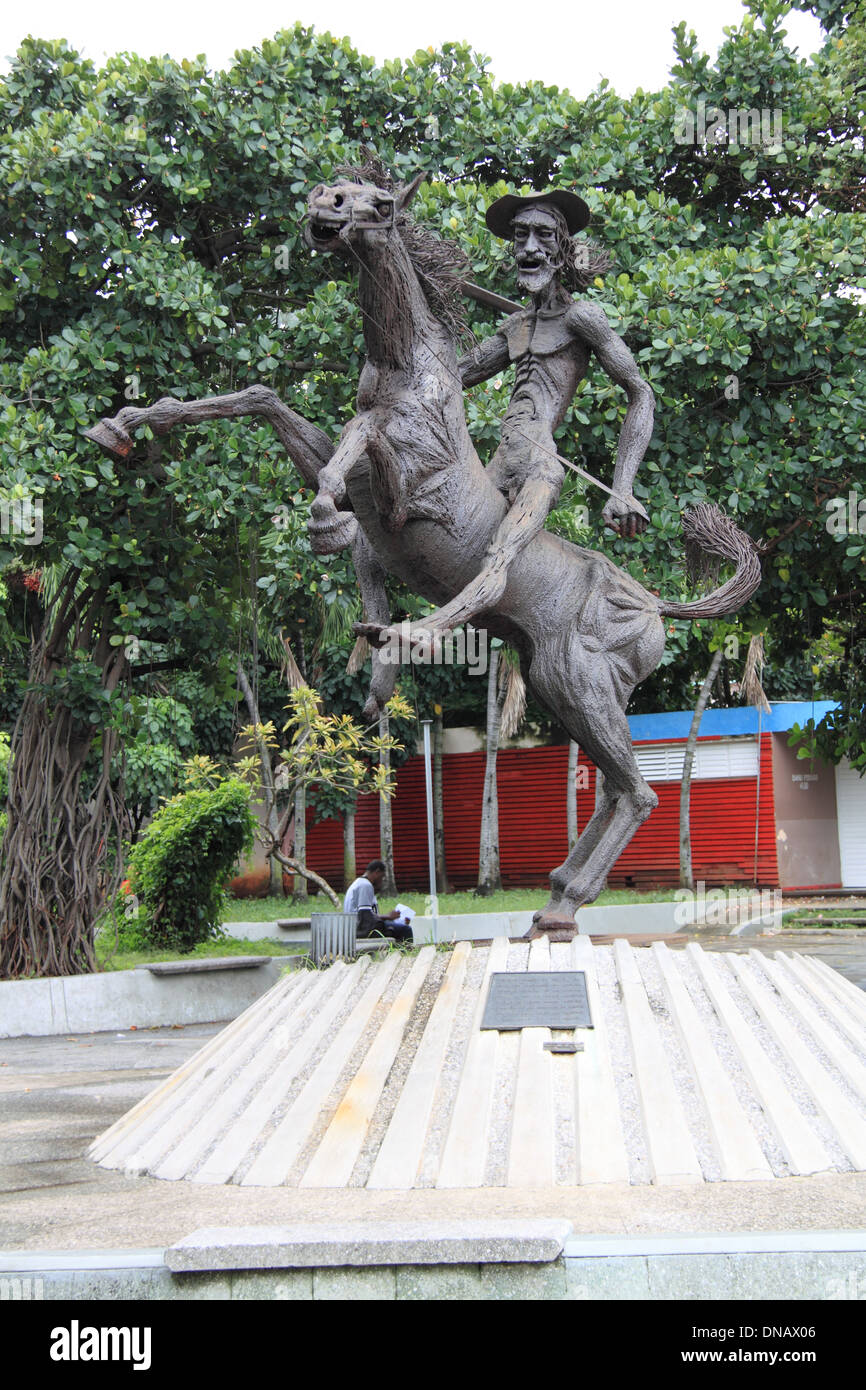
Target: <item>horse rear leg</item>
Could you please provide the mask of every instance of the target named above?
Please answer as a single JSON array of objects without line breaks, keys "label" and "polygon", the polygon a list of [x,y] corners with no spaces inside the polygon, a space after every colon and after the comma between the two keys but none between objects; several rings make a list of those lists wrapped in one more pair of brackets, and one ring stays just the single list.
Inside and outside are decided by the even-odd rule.
[{"label": "horse rear leg", "polygon": [[[596,899],[611,868],[636,831],[658,803],[658,798],[641,775],[634,756],[628,723],[609,672],[599,676],[596,653],[594,677],[579,684],[575,706],[565,709],[561,688],[555,691],[557,700],[548,699],[573,738],[580,743],[605,778],[602,799],[583,835],[564,862],[551,873],[551,899],[534,920],[530,936],[553,933],[552,939],[570,939],[574,932],[574,916],[579,907]],[[543,684],[534,661],[532,674],[535,687],[544,698]]]},{"label": "horse rear leg", "polygon": [[558,907],[569,883],[596,848],[615,808],[616,799],[605,785],[598,803],[583,832],[565,860],[550,873],[551,897],[544,909],[535,915],[537,919]]}]

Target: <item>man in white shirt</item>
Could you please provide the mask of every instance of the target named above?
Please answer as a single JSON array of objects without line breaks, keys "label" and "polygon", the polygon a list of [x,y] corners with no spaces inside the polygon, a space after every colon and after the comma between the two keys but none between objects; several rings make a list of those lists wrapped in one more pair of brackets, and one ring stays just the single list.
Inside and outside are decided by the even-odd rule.
[{"label": "man in white shirt", "polygon": [[367,866],[363,875],[355,879],[345,894],[344,909],[345,913],[358,912],[357,938],[362,940],[376,934],[400,942],[413,940],[412,927],[393,925],[400,914],[396,909],[385,916],[379,915],[376,894],[383,886],[386,869],[383,860],[373,860]]}]

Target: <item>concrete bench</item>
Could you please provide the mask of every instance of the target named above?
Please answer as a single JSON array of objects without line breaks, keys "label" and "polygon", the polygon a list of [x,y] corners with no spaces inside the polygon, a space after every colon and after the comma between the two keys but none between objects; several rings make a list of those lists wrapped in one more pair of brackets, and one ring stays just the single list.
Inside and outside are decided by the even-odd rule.
[{"label": "concrete bench", "polygon": [[271,962],[272,957],[263,955],[217,958],[199,958],[186,961],[173,961],[146,963],[135,966],[139,970],[147,970],[155,975],[162,976],[177,975],[235,969],[249,969],[265,966]]}]

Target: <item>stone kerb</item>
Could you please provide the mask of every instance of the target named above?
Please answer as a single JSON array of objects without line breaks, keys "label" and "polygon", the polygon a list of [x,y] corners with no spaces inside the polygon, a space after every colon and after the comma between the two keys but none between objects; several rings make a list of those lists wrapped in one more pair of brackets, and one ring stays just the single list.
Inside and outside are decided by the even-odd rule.
[{"label": "stone kerb", "polygon": [[[607,935],[615,933],[634,935],[672,935],[695,918],[693,905],[669,901],[638,904],[583,907],[578,915],[579,932],[583,935]],[[435,922],[432,916],[417,916],[413,921],[414,944],[423,945],[433,940],[434,930],[437,942],[489,940],[498,937],[520,938],[530,929],[533,911],[439,915]],[[301,919],[296,922],[223,922],[224,929],[238,940],[289,941],[301,947],[308,946],[310,939],[310,927]]]},{"label": "stone kerb", "polygon": [[[146,968],[60,978],[0,982],[0,1037],[45,1036],[200,1023],[229,1022],[277,982],[286,962],[261,956],[204,961],[168,963],[182,968],[158,973]],[[200,968],[189,970],[191,963]]]}]

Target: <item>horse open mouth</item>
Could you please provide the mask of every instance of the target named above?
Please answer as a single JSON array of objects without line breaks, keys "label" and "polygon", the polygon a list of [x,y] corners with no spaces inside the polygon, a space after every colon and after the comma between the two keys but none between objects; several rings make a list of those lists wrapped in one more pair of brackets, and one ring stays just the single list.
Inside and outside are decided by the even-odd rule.
[{"label": "horse open mouth", "polygon": [[307,223],[310,243],[315,249],[324,250],[332,249],[335,245],[339,243],[340,233],[345,224],[344,219],[327,219],[320,216],[310,216]]}]

